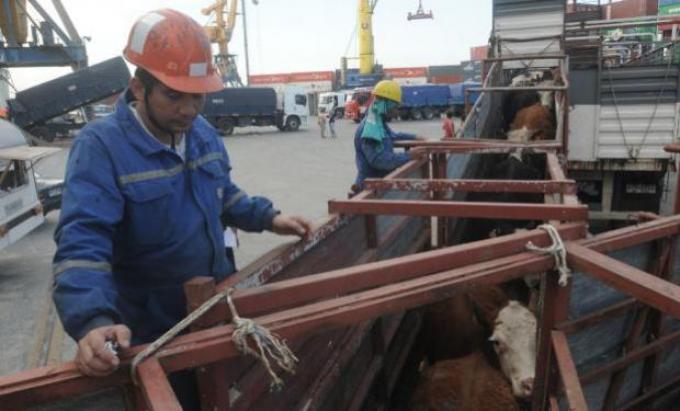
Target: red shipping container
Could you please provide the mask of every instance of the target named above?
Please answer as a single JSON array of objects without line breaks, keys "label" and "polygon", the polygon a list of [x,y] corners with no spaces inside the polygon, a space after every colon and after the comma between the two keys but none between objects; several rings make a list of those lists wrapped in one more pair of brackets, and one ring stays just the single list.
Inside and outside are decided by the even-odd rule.
[{"label": "red shipping container", "polygon": [[410,68],[385,68],[384,73],[390,77],[395,78],[406,78],[427,77],[427,67],[412,67]]},{"label": "red shipping container", "polygon": [[483,46],[471,47],[470,50],[470,60],[473,61],[480,61],[485,59],[488,55],[488,44]]},{"label": "red shipping container", "polygon": [[605,9],[605,15],[609,19],[619,19],[652,15],[656,15],[658,11],[658,0],[622,0],[624,1],[617,2],[610,5],[602,5]]},{"label": "red shipping container", "polygon": [[436,76],[431,76],[430,79],[430,83],[437,84],[454,84],[459,83],[463,81],[463,76],[461,75],[440,75]]},{"label": "red shipping container", "polygon": [[323,71],[319,72],[299,72],[290,74],[291,81],[295,82],[314,81],[332,81],[334,76],[334,72],[330,71]]}]

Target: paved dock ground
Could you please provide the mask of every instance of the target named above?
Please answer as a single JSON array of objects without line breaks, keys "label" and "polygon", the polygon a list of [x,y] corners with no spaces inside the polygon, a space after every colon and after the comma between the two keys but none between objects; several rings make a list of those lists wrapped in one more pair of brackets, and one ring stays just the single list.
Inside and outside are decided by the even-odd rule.
[{"label": "paved dock ground", "polygon": [[[344,198],[355,176],[353,137],[356,125],[346,119],[337,123],[338,139],[321,139],[316,119],[312,118],[307,129],[291,133],[283,133],[272,127],[237,129],[234,135],[224,139],[233,166],[232,179],[249,194],[268,196],[284,213],[299,214],[317,221],[327,215],[327,199]],[[72,359],[75,345],[56,323],[50,295],[52,281],[51,262],[55,247],[52,237],[60,213],[56,211],[48,214],[46,223],[19,242],[0,253],[0,375],[12,374],[21,370],[50,363],[58,363]],[[272,234],[251,234],[239,232],[240,246],[237,251],[237,264],[242,267],[277,245],[295,239],[278,237]],[[442,136],[440,120],[433,121],[405,122],[399,121],[392,124],[394,130],[412,132],[434,140]],[[40,162],[37,167],[38,172],[45,177],[62,177],[68,152],[65,150]]]}]

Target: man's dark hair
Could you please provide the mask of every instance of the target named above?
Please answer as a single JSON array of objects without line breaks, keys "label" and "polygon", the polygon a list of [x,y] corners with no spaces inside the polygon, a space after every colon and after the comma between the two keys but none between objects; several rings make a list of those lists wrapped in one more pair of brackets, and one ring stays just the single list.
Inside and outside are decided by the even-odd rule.
[{"label": "man's dark hair", "polygon": [[454,117],[454,113],[453,110],[447,110],[446,113],[446,117],[448,118],[452,118]]},{"label": "man's dark hair", "polygon": [[153,89],[156,85],[161,82],[156,78],[149,72],[141,67],[137,67],[135,71],[134,76],[139,79],[143,86],[146,94],[150,94]]}]

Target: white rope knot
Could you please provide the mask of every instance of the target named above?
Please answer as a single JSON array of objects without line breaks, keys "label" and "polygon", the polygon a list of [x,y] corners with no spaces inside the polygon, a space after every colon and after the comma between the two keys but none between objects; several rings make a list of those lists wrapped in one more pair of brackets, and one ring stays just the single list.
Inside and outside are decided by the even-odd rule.
[{"label": "white rope knot", "polygon": [[[270,391],[277,391],[281,390],[284,384],[283,380],[275,373],[270,362],[270,358],[274,360],[279,367],[291,374],[295,373],[296,364],[299,360],[280,337],[250,319],[240,317],[237,312],[231,297],[233,289],[229,289],[226,295],[228,305],[232,315],[232,321],[235,327],[232,336],[233,341],[237,349],[242,353],[251,355],[257,358],[266,368],[271,378]],[[249,335],[257,347],[257,351],[250,347],[248,340]]]},{"label": "white rope knot", "polygon": [[559,273],[559,277],[558,281],[559,285],[563,287],[567,285],[571,272],[567,264],[566,251],[564,244],[559,233],[555,227],[549,224],[545,224],[537,227],[547,232],[553,242],[551,246],[543,248],[535,246],[531,241],[526,244],[526,249],[533,252],[544,254],[550,254],[554,256],[556,268]]}]

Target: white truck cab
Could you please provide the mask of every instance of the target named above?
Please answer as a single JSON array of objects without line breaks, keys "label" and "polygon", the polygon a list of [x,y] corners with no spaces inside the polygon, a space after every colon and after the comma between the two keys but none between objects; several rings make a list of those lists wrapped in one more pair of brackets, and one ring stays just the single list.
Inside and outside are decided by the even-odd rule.
[{"label": "white truck cab", "polygon": [[352,91],[341,91],[337,92],[328,92],[319,94],[318,113],[321,114],[329,113],[328,112],[334,103],[334,99],[337,98],[338,102],[337,108],[341,111],[337,114],[340,118],[344,117],[344,111],[345,103],[350,99],[352,95]]},{"label": "white truck cab", "polygon": [[283,129],[290,131],[295,131],[302,127],[306,128],[308,125],[308,119],[310,115],[309,100],[304,88],[297,86],[287,86],[277,93],[277,102],[279,105],[278,109],[283,113],[282,124]]},{"label": "white truck cab", "polygon": [[6,121],[0,119],[0,250],[16,242],[44,222],[43,208],[39,200],[33,168],[36,161],[61,150],[57,148],[43,147],[29,147],[20,129]]}]

